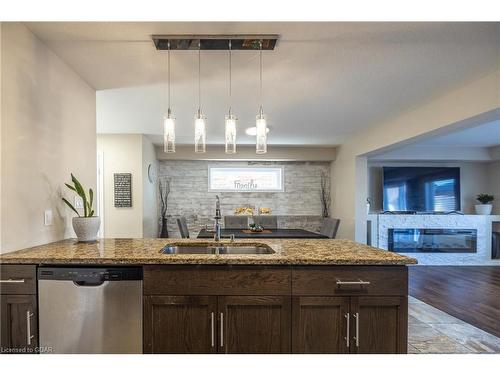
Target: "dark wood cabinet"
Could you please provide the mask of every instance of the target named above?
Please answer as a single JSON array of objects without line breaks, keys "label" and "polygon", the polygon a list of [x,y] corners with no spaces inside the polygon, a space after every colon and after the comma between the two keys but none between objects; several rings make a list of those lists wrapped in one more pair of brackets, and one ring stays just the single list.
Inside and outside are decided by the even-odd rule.
[{"label": "dark wood cabinet", "polygon": [[228,266],[164,266],[157,265],[144,267],[144,352],[149,353],[349,353],[407,353],[407,268],[398,266],[306,266],[302,267]]},{"label": "dark wood cabinet", "polygon": [[290,353],[290,297],[264,296],[231,296],[227,297],[205,296],[144,296],[144,353],[208,354],[214,353]]},{"label": "dark wood cabinet", "polygon": [[187,353],[198,354],[215,353],[217,348],[215,333],[217,306],[217,298],[210,296],[145,296],[144,301],[144,353]]},{"label": "dark wood cabinet", "polygon": [[407,353],[407,297],[370,297],[352,297],[350,306],[351,316],[351,330],[353,339],[351,343],[351,352],[363,354],[384,354]]},{"label": "dark wood cabinet", "polygon": [[281,296],[227,296],[218,298],[220,333],[219,351],[225,353],[255,354],[274,353],[290,353],[291,347],[290,327],[291,321],[291,315],[290,298]]},{"label": "dark wood cabinet", "polygon": [[38,347],[37,308],[36,283],[36,265],[0,265],[0,348],[1,353],[20,353],[35,354]]},{"label": "dark wood cabinet", "polygon": [[35,295],[1,295],[1,325],[0,329],[1,333],[0,345],[1,349],[1,353],[21,353],[34,354],[38,346],[37,323],[37,307]]},{"label": "dark wood cabinet", "polygon": [[366,354],[391,354],[407,352],[407,297],[377,297],[373,296],[361,297],[326,297],[295,297],[293,301],[293,353],[299,353]]},{"label": "dark wood cabinet", "polygon": [[349,297],[295,297],[293,300],[293,308],[292,312],[293,320],[292,328],[293,346],[293,353],[308,353],[312,354],[327,353],[340,353],[344,354],[349,353],[347,330],[347,315],[349,311]]}]

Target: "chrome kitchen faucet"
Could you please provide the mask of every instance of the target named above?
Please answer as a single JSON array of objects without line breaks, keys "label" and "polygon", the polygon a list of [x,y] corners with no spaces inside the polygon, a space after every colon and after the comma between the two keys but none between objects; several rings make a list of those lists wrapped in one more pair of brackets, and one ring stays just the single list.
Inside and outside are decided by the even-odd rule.
[{"label": "chrome kitchen faucet", "polygon": [[220,219],[222,219],[220,207],[220,200],[218,195],[216,195],[216,203],[215,218],[214,216],[215,222],[215,227],[214,240],[215,242],[219,242],[221,237],[221,232]]}]

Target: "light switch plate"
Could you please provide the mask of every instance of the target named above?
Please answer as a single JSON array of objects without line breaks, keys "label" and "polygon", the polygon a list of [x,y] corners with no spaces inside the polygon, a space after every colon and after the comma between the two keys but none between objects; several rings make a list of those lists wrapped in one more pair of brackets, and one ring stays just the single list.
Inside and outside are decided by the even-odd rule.
[{"label": "light switch plate", "polygon": [[75,196],[74,199],[74,207],[77,209],[82,209],[83,207],[83,201],[81,197],[77,196]]},{"label": "light switch plate", "polygon": [[49,226],[53,225],[53,213],[51,209],[48,209],[44,211],[44,224],[45,226]]}]

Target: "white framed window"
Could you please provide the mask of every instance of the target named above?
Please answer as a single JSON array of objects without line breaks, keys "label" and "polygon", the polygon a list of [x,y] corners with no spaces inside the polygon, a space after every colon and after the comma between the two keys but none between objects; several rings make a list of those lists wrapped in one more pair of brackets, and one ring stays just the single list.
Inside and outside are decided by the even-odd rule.
[{"label": "white framed window", "polygon": [[284,179],[282,167],[216,167],[208,166],[208,190],[211,192],[284,192]]}]

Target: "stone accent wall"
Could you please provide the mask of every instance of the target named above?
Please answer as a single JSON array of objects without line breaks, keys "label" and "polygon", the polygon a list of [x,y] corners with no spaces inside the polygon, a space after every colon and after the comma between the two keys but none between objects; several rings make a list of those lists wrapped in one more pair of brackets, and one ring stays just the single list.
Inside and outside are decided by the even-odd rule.
[{"label": "stone accent wall", "polygon": [[283,166],[284,174],[284,192],[251,192],[226,192],[220,193],[222,215],[233,215],[235,208],[248,205],[256,208],[263,207],[268,207],[272,209],[272,214],[278,216],[278,223],[281,228],[300,228],[317,231],[320,227],[322,220],[321,216],[322,210],[320,198],[320,178],[322,171],[330,181],[330,162],[224,162],[202,161],[165,161],[159,161],[158,179],[170,178],[171,192],[168,199],[168,229],[171,237],[179,237],[176,219],[182,216],[186,217],[191,236],[195,236],[204,225],[212,226],[215,209],[215,193],[208,191],[208,166],[220,167],[253,166]]}]

